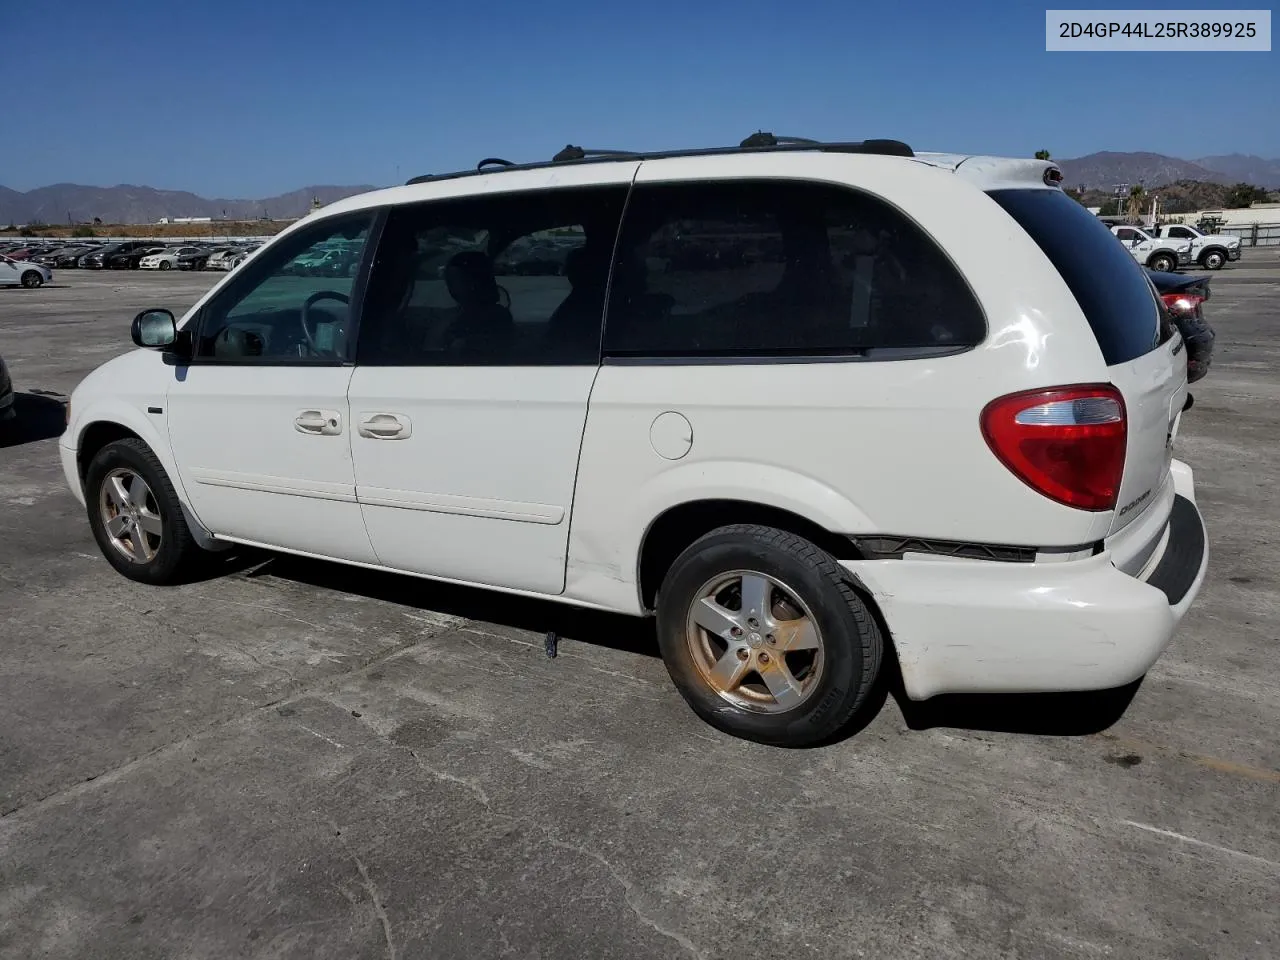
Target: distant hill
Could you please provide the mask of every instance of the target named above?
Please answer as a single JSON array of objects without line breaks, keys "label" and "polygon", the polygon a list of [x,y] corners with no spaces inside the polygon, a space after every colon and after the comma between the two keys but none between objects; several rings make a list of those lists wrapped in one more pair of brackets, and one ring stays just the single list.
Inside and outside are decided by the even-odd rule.
[{"label": "distant hill", "polygon": [[[1227,199],[1233,187],[1224,184],[1190,180],[1186,180],[1160,186],[1154,191],[1159,195],[1161,212],[1168,214],[1186,213],[1201,210],[1224,209],[1228,207]],[[1115,202],[1111,189],[1085,190],[1081,200],[1088,207],[1103,207],[1103,213],[1115,214]]]},{"label": "distant hill", "polygon": [[1280,189],[1280,158],[1268,159],[1250,155],[1230,154],[1202,158],[1194,161],[1202,166],[1229,176],[1233,182],[1242,182],[1269,189]]},{"label": "distant hill", "polygon": [[90,222],[97,217],[105,223],[126,224],[154,223],[164,217],[206,217],[249,220],[265,217],[284,219],[301,217],[310,211],[313,197],[324,204],[376,188],[369,185],[339,186],[326,185],[305,187],[282,195],[256,200],[207,199],[189,192],[161,190],[146,186],[124,185],[101,187],[62,183],[20,192],[0,186],[0,226],[33,222],[64,224],[69,221]]},{"label": "distant hill", "polygon": [[1147,152],[1099,152],[1078,158],[1059,160],[1066,186],[1110,192],[1116,184],[1138,185],[1141,181],[1148,188],[1184,181],[1199,181],[1207,183],[1234,184],[1242,182],[1269,189],[1280,187],[1280,161],[1236,154],[1224,156],[1208,157],[1193,161]]}]

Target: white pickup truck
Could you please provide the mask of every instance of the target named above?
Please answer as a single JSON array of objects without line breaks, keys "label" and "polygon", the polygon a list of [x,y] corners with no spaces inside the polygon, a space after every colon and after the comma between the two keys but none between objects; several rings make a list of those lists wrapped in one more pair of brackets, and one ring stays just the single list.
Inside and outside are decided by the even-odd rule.
[{"label": "white pickup truck", "polygon": [[1155,235],[1163,239],[1182,240],[1190,241],[1192,248],[1192,259],[1201,266],[1211,270],[1218,270],[1228,261],[1238,261],[1241,255],[1241,238],[1233,236],[1220,234],[1206,234],[1194,227],[1182,224],[1172,224],[1156,228]]},{"label": "white pickup truck", "polygon": [[1154,237],[1138,227],[1127,225],[1112,226],[1112,231],[1126,247],[1137,261],[1153,270],[1163,272],[1174,271],[1178,266],[1189,265],[1193,262],[1191,241]]}]

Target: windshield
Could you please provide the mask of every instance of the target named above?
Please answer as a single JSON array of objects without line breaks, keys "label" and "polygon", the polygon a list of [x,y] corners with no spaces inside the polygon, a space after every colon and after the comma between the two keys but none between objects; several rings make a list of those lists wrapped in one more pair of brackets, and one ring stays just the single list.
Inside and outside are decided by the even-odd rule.
[{"label": "windshield", "polygon": [[1060,273],[1085,315],[1108,366],[1125,363],[1149,352],[1159,344],[1161,328],[1158,303],[1144,270],[1105,225],[1075,200],[1055,189],[1011,189],[990,191],[989,195],[1029,234]]}]

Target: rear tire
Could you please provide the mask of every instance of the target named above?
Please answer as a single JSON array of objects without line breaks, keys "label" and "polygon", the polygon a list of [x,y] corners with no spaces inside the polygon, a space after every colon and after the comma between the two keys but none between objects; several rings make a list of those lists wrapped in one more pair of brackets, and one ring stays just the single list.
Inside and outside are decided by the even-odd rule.
[{"label": "rear tire", "polygon": [[94,455],[86,472],[85,496],[90,525],[96,540],[106,559],[120,573],[131,580],[154,585],[167,585],[183,582],[187,573],[205,555],[194,540],[187,525],[180,500],[154,452],[140,439],[129,438],[109,443]]},{"label": "rear tire", "polygon": [[161,261],[158,266],[160,270],[167,270],[171,269],[171,264],[167,261]]},{"label": "rear tire", "polygon": [[1148,262],[1148,266],[1153,270],[1160,272],[1170,272],[1174,271],[1177,265],[1176,259],[1169,254],[1159,253],[1152,256]]},{"label": "rear tire", "polygon": [[31,289],[39,288],[44,282],[42,275],[36,271],[32,270],[23,273],[21,277],[21,284],[24,288]]},{"label": "rear tire", "polygon": [[1220,270],[1225,264],[1227,258],[1225,253],[1219,250],[1209,250],[1201,257],[1201,263],[1206,269],[1215,270]]},{"label": "rear tire", "polygon": [[826,741],[842,730],[865,701],[880,670],[884,645],[877,623],[834,558],[808,541],[779,529],[755,525],[731,525],[712,531],[687,548],[671,566],[659,591],[657,617],[659,646],[671,678],[692,709],[706,722],[731,735],[771,745],[801,747]]}]

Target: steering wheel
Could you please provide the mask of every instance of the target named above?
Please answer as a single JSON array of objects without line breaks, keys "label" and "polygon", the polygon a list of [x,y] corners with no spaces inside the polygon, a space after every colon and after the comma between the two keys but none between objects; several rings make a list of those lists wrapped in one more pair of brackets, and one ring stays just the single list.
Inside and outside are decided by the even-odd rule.
[{"label": "steering wheel", "polygon": [[300,323],[305,340],[314,353],[321,356],[334,351],[325,351],[319,347],[311,331],[308,321],[309,312],[313,305],[321,300],[329,299],[338,301],[349,306],[349,297],[345,294],[334,291],[318,291],[307,298],[302,305],[300,312]]}]

